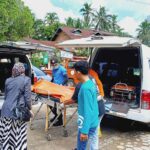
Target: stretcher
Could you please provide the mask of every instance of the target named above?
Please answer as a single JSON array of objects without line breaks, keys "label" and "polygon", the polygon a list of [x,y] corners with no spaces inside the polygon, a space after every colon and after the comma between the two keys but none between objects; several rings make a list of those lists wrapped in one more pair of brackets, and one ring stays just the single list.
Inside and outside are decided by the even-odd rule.
[{"label": "stretcher", "polygon": [[[63,129],[64,137],[66,137],[68,136],[68,132],[66,128],[67,124],[69,123],[76,113],[77,112],[77,108],[74,110],[69,118],[65,117],[67,116],[67,108],[72,107],[76,107],[76,105],[75,103],[71,103],[68,105],[65,104],[65,102],[69,102],[74,92],[74,88],[57,85],[55,84],[42,79],[32,86],[32,92],[36,93],[35,100],[41,103],[30,122],[30,127],[31,131],[33,128],[33,124],[36,119],[38,114],[44,105],[46,105],[45,114],[45,129],[47,140],[49,140],[49,142],[52,138],[51,134],[49,132],[53,125],[61,114],[63,113]],[[49,121],[52,110],[51,111],[50,107],[53,107],[54,103],[53,102],[57,103],[57,117],[51,122]],[[63,106],[62,108],[62,104],[64,104]],[[39,118],[42,119],[44,118]]]}]

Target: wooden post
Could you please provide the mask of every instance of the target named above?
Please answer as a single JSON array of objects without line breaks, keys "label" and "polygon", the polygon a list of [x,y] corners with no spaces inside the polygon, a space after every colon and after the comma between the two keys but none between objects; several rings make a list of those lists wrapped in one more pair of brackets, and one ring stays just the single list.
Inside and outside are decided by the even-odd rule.
[{"label": "wooden post", "polygon": [[65,129],[66,126],[66,106],[64,104],[64,114],[63,125]]},{"label": "wooden post", "polygon": [[45,126],[45,132],[47,132],[49,127],[49,107],[46,103],[46,113]]}]

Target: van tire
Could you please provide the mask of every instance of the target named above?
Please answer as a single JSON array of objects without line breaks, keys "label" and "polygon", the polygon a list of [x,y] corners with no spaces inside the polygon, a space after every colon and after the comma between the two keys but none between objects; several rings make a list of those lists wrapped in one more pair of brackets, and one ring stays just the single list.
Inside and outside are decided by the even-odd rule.
[{"label": "van tire", "polygon": [[74,79],[68,79],[67,85],[70,87],[74,87],[75,85],[74,81],[72,80]]}]

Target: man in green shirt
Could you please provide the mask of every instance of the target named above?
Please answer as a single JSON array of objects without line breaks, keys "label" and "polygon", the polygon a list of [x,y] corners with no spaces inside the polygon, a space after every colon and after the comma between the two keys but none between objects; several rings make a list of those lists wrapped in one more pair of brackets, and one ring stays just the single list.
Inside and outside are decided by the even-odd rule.
[{"label": "man in green shirt", "polygon": [[78,80],[82,83],[78,96],[78,133],[77,146],[77,150],[86,150],[88,139],[90,142],[90,150],[98,150],[98,128],[97,128],[99,120],[98,117],[98,112],[97,95],[96,91],[97,92],[95,84],[89,79],[88,72],[89,66],[88,68],[88,63],[85,61],[80,61],[76,63],[74,67],[75,69],[75,73]]}]

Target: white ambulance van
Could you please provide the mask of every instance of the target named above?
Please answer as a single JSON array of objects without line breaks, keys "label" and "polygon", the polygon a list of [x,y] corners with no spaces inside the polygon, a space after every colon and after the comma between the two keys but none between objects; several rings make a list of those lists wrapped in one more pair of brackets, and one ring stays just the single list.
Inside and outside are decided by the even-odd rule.
[{"label": "white ambulance van", "polygon": [[136,121],[142,122],[150,125],[150,48],[140,43],[140,41],[136,39],[124,37],[110,36],[91,36],[93,37],[65,41],[59,44],[59,46],[70,48],[74,47],[75,48],[85,48],[92,49],[90,57],[89,62],[90,67],[98,73],[99,77],[103,84],[104,92],[105,90],[105,95],[104,99],[106,100],[105,107],[106,105],[107,114]]}]

